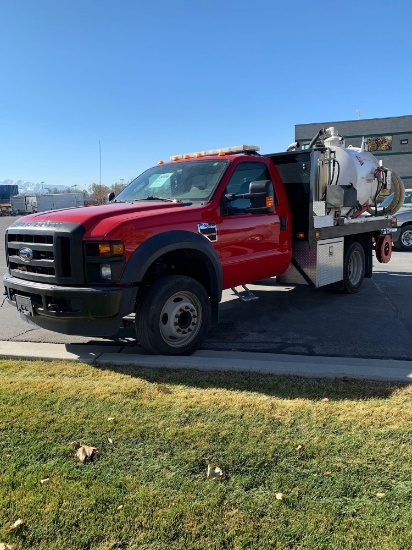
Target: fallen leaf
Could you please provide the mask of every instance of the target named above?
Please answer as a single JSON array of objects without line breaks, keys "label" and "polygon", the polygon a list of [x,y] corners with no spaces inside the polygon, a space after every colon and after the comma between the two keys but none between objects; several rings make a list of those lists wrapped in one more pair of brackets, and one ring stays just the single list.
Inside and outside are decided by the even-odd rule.
[{"label": "fallen leaf", "polygon": [[304,446],[299,444],[295,449],[296,451],[300,451],[303,447]]},{"label": "fallen leaf", "polygon": [[12,531],[18,528],[23,524],[23,519],[22,521],[19,517],[14,523],[10,525],[9,530],[10,531]]},{"label": "fallen leaf", "polygon": [[117,508],[118,511],[122,510],[124,506],[125,505],[119,505]]},{"label": "fallen leaf", "polygon": [[223,479],[225,474],[224,473],[219,467],[214,464],[208,464],[207,471],[207,478],[212,479],[219,481]]},{"label": "fallen leaf", "polygon": [[113,444],[113,440],[109,437],[108,438],[108,442],[111,444]]},{"label": "fallen leaf", "polygon": [[0,543],[0,550],[15,550],[16,547],[13,545],[9,545],[5,543]]},{"label": "fallen leaf", "polygon": [[378,493],[377,492],[376,497],[381,498],[383,498],[385,495],[385,493]]},{"label": "fallen leaf", "polygon": [[50,479],[51,478],[43,478],[45,479],[41,479],[40,482],[41,484],[45,484],[49,483]]},{"label": "fallen leaf", "polygon": [[331,475],[331,472],[329,471],[324,471],[323,473],[323,477],[324,475],[325,477]]},{"label": "fallen leaf", "polygon": [[88,459],[92,459],[95,455],[97,453],[97,449],[93,447],[85,445],[83,445],[77,450],[76,455],[76,457],[80,459],[83,463],[84,462]]},{"label": "fallen leaf", "polygon": [[115,420],[115,418],[114,417],[110,417],[106,420],[111,421]]},{"label": "fallen leaf", "polygon": [[322,402],[328,402],[329,400],[329,399],[325,397],[326,398],[321,399]]},{"label": "fallen leaf", "polygon": [[159,384],[158,383],[156,387],[157,391],[167,394],[171,394],[172,392],[172,390],[166,386],[164,386]]},{"label": "fallen leaf", "polygon": [[281,492],[275,494],[275,498],[278,500],[282,500],[283,498],[283,493],[279,493]]}]

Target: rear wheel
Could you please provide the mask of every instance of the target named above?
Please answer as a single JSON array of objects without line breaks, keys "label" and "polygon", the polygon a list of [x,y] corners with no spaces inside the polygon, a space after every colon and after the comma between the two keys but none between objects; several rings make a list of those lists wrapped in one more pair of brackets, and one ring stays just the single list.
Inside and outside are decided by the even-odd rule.
[{"label": "rear wheel", "polygon": [[196,280],[185,276],[171,275],[160,279],[152,284],[142,296],[137,305],[136,314],[136,332],[139,343],[148,351],[153,354],[170,355],[190,355],[198,348],[209,330],[211,315],[211,307],[209,297],[205,288]]},{"label": "rear wheel", "polygon": [[343,270],[343,292],[350,294],[357,293],[362,285],[365,273],[365,255],[363,247],[357,242],[353,242],[346,248]]},{"label": "rear wheel", "polygon": [[412,250],[412,225],[406,225],[399,229],[401,230],[400,231],[399,238],[396,243],[394,243],[395,248],[396,248],[403,251],[407,251]]}]

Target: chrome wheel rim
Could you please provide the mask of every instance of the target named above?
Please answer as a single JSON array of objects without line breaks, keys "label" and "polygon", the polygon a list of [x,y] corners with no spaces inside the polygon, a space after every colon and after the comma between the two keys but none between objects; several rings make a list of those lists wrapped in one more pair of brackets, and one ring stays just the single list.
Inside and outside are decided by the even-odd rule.
[{"label": "chrome wheel rim", "polygon": [[359,252],[355,251],[351,256],[348,263],[348,275],[350,283],[355,286],[359,283],[362,277],[363,264],[361,256]]},{"label": "chrome wheel rim", "polygon": [[163,307],[160,315],[159,324],[160,332],[163,339],[169,346],[178,348],[190,343],[196,336],[200,329],[202,320],[202,312],[201,305],[197,297],[193,293],[182,291],[171,296],[167,301]]},{"label": "chrome wheel rim", "polygon": [[406,247],[412,247],[412,230],[407,230],[402,234],[401,239],[402,244]]}]

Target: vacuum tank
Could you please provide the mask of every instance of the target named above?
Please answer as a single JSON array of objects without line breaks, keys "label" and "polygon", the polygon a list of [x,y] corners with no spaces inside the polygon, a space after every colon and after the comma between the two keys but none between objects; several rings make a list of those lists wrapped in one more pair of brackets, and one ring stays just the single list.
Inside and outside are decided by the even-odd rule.
[{"label": "vacuum tank", "polygon": [[336,128],[332,127],[325,130],[321,130],[311,143],[313,146],[315,138],[322,136],[322,146],[326,148],[319,171],[319,179],[318,200],[325,200],[326,212],[334,216],[345,216],[352,217],[366,211],[373,213],[382,205],[387,213],[395,213],[402,205],[404,194],[404,187],[401,179],[393,172],[383,167],[375,156],[367,150],[367,143],[364,139],[360,148],[346,147],[344,139],[338,135]]}]

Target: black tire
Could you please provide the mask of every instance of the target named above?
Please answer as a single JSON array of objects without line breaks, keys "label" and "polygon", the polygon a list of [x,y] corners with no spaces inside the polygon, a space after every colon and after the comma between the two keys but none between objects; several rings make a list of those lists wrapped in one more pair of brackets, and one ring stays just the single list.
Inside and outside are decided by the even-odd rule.
[{"label": "black tire", "polygon": [[358,292],[363,282],[365,274],[365,255],[363,247],[357,242],[351,242],[345,250],[345,254],[343,270],[343,292],[347,294],[353,294]]},{"label": "black tire", "polygon": [[412,251],[412,225],[406,225],[402,227],[401,226],[398,240],[394,244],[395,248],[402,251]]},{"label": "black tire", "polygon": [[153,283],[144,293],[138,301],[136,312],[136,332],[137,338],[142,347],[152,354],[169,355],[190,355],[198,348],[209,330],[211,318],[211,306],[208,294],[205,288],[196,280],[186,276],[170,275],[162,278]]}]

